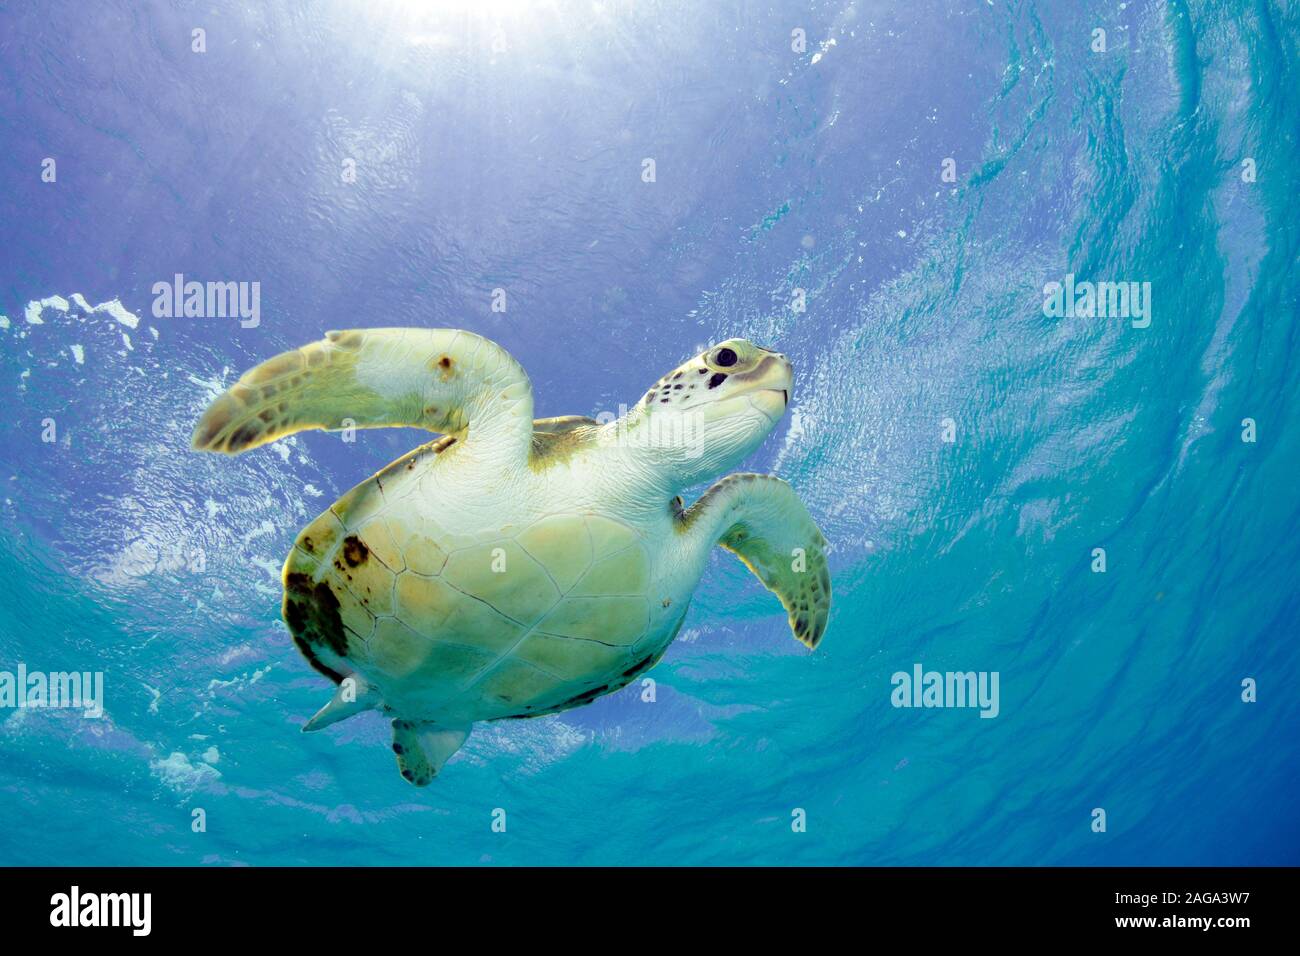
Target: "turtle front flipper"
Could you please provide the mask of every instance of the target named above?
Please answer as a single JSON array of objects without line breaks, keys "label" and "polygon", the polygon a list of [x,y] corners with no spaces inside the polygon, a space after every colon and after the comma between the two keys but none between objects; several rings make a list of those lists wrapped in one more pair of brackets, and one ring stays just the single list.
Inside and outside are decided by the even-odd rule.
[{"label": "turtle front flipper", "polygon": [[451,329],[390,328],[329,332],[325,339],[275,357],[253,368],[206,409],[191,438],[194,449],[237,454],[302,430],[415,426],[442,433],[467,433],[467,441],[483,440],[494,456],[522,461],[528,455],[533,435],[533,399],[531,386],[522,366],[498,345],[473,333]]},{"label": "turtle front flipper", "polygon": [[735,474],[718,481],[682,517],[684,533],[697,535],[705,547],[716,543],[735,553],[768,589],[777,594],[786,610],[794,637],[810,648],[816,648],[826,628],[831,601],[831,585],[825,553],[826,542],[806,508],[787,483],[775,477],[753,474]]},{"label": "turtle front flipper", "polygon": [[396,755],[398,768],[403,778],[417,786],[426,786],[438,773],[446,761],[459,750],[469,735],[471,729],[469,725],[450,729],[428,722],[397,719],[393,721],[393,750]]}]

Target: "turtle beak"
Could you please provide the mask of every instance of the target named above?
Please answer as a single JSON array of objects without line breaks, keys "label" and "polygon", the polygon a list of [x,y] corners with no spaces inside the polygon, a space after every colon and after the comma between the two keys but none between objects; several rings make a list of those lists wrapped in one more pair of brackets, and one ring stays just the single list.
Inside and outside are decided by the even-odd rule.
[{"label": "turtle beak", "polygon": [[[770,353],[763,360],[746,390],[750,398],[751,404],[775,423],[785,412],[789,405],[793,384],[792,366],[785,357],[777,353]],[[780,395],[780,405],[777,404],[776,397]]]},{"label": "turtle beak", "polygon": [[793,365],[785,355],[780,353],[773,353],[779,364],[776,374],[779,378],[779,388],[773,389],[780,391],[783,401],[783,408],[788,407],[791,398],[793,385]]}]

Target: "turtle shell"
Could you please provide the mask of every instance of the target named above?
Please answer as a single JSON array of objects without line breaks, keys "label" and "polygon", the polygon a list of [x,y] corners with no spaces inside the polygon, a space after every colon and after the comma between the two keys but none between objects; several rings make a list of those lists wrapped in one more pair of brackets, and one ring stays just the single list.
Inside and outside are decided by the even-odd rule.
[{"label": "turtle shell", "polygon": [[[385,501],[381,473],[346,496],[302,530],[285,565],[284,616],[297,645],[314,667],[338,681],[347,673],[358,673],[379,690],[387,709],[411,719],[475,720],[530,716],[575,707],[624,685],[655,662],[666,642],[650,640],[650,557],[643,539],[630,525],[603,513],[546,514],[513,534],[476,539],[449,534],[432,516],[402,501]],[[407,457],[439,454],[447,445],[440,441]],[[408,465],[405,458],[391,465],[388,473]]]}]

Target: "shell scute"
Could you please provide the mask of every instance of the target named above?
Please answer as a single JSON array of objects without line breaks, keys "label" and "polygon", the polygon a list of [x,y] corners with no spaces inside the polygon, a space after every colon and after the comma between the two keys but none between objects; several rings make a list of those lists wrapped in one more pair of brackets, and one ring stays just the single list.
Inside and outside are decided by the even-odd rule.
[{"label": "shell scute", "polygon": [[[364,642],[369,639],[375,628],[376,616],[366,609],[363,603],[336,582],[335,580],[323,582],[337,598],[338,612],[343,628],[354,638]],[[352,642],[348,642],[350,650]]]},{"label": "shell scute", "polygon": [[332,576],[337,584],[345,586],[348,593],[368,612],[375,617],[394,614],[394,572],[375,556],[368,544],[358,535],[347,535],[336,552],[332,564]]},{"label": "shell scute", "polygon": [[380,483],[376,480],[370,480],[355,486],[336,501],[328,510],[333,513],[346,529],[356,529],[378,514],[383,508],[385,504]]},{"label": "shell scute", "polygon": [[396,549],[401,553],[404,567],[415,574],[431,577],[441,574],[448,557],[447,552],[434,540],[438,529],[430,521],[417,524],[405,523],[389,517],[387,524]]},{"label": "shell scute", "polygon": [[402,550],[397,545],[387,520],[379,517],[367,523],[361,530],[360,537],[375,557],[394,573],[399,573],[407,567]]},{"label": "shell scute", "polygon": [[541,633],[534,631],[515,649],[513,657],[534,665],[568,681],[578,681],[598,673],[615,669],[629,662],[630,658],[626,648],[614,647],[595,641],[587,641]]},{"label": "shell scute", "polygon": [[640,638],[647,629],[649,621],[649,603],[644,596],[616,596],[594,597],[566,597],[538,624],[538,630],[549,634],[601,642],[612,645],[629,646]]},{"label": "shell scute", "polygon": [[295,542],[295,548],[311,559],[311,567],[315,568],[333,552],[346,533],[344,525],[332,511],[326,510],[300,532]]},{"label": "shell scute", "polygon": [[567,592],[587,571],[592,564],[593,554],[591,539],[585,523],[578,515],[558,514],[545,517],[533,523],[515,538],[521,547],[549,572],[550,576],[561,592]]},{"label": "shell scute", "polygon": [[363,658],[387,675],[400,678],[407,677],[423,667],[433,647],[433,642],[427,637],[417,633],[399,620],[390,617],[378,620],[374,632],[366,644]]},{"label": "shell scute", "polygon": [[617,520],[600,515],[588,514],[585,518],[592,544],[593,558],[597,560],[616,553],[637,542],[636,532],[629,526]]},{"label": "shell scute", "polygon": [[643,546],[637,544],[609,555],[598,561],[589,569],[569,592],[569,596],[644,595],[649,585],[650,575],[649,561]]},{"label": "shell scute", "polygon": [[503,615],[527,627],[533,625],[555,606],[562,596],[547,571],[514,540],[500,540],[486,544],[458,550],[450,554],[441,578],[461,591],[489,604]]},{"label": "shell scute", "polygon": [[441,640],[475,645],[497,654],[508,650],[526,630],[477,597],[462,592],[441,579],[424,578],[405,572],[398,576],[396,592],[396,617],[414,631],[436,641]]},{"label": "shell scute", "polygon": [[489,704],[505,705],[507,711],[513,710],[531,702],[561,694],[566,686],[564,681],[521,660],[506,658],[480,679],[473,690]]}]

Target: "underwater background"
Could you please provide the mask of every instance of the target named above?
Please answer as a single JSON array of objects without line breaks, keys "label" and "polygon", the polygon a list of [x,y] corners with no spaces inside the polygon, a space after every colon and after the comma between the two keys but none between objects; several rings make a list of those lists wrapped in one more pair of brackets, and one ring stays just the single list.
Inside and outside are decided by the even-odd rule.
[{"label": "underwater background", "polygon": [[[1300,430],[1300,147],[1300,5],[1293,0],[1201,2],[631,2],[360,0],[309,2],[8,2],[0,15],[0,670],[103,672],[104,716],[52,709],[0,709],[0,864],[1300,864]],[[483,724],[428,789],[415,790],[395,773],[387,722],[373,712],[308,736],[298,730],[332,690],[294,650],[279,615],[279,569],[297,531],[347,489],[430,436],[410,429],[301,434],[232,460],[189,452],[189,433],[206,403],[252,364],[338,328],[463,326],[501,342],[530,372],[540,416],[614,412],[706,344],[738,335],[785,352],[797,366],[791,413],[745,467],[791,481],[831,541],[835,602],[828,635],[814,654],[794,642],[777,601],[730,555],[718,549],[646,703],[639,684],[555,718]],[[924,669],[998,673],[1000,712],[893,707],[891,674]],[[155,316],[153,287],[185,280],[259,283],[259,320]],[[1044,287],[1068,280],[1149,283],[1149,319],[1046,315]]]}]

